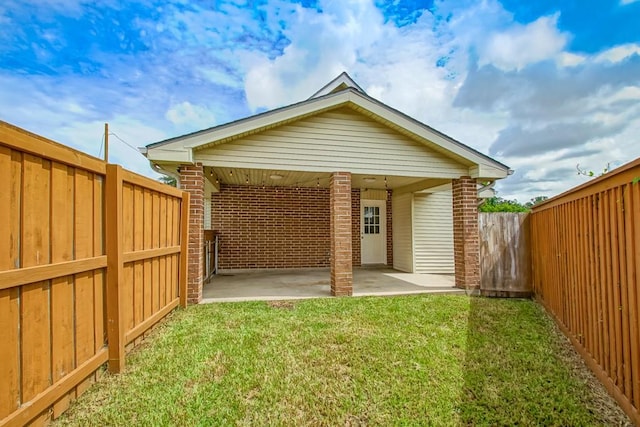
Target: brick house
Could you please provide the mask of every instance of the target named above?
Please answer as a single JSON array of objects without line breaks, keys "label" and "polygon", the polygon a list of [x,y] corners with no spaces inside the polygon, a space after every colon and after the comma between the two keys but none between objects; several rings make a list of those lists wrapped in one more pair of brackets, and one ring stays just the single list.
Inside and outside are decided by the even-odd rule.
[{"label": "brick house", "polygon": [[191,193],[189,296],[190,302],[199,302],[202,296],[203,274],[203,229],[214,229],[220,236],[219,265],[220,270],[321,267],[330,267],[332,295],[352,295],[353,266],[383,264],[404,272],[455,274],[457,287],[474,288],[479,285],[479,259],[477,217],[478,182],[493,182],[510,174],[508,167],[368,96],[345,72],[307,100],[233,122],[148,145],[144,153],[157,170],[178,177],[181,187]]}]

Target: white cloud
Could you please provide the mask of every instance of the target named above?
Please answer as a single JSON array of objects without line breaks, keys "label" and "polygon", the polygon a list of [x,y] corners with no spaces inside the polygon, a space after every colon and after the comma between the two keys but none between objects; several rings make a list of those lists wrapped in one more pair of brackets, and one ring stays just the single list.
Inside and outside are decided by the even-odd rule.
[{"label": "white cloud", "polygon": [[624,6],[624,5],[628,5],[636,2],[640,0],[620,0],[620,4]]},{"label": "white cloud", "polygon": [[[304,100],[342,71],[347,71],[372,96],[455,137],[465,137],[479,120],[464,127],[461,119],[454,114],[450,107],[459,83],[450,76],[466,60],[462,57],[449,55],[456,48],[450,43],[441,43],[433,30],[436,21],[430,13],[424,13],[415,24],[399,28],[391,23],[384,23],[379,11],[372,3],[360,2],[353,12],[339,8],[335,10],[323,8],[323,14],[301,9],[296,22],[287,33],[292,42],[284,51],[283,55],[271,60],[263,57],[249,62],[245,88],[250,108],[271,108]],[[490,144],[489,133],[479,135],[474,133],[475,142],[486,147]],[[450,56],[448,65],[438,66],[438,60]],[[489,119],[483,123],[490,126],[495,120]],[[310,37],[317,34],[321,37]]]},{"label": "white cloud", "polygon": [[[17,76],[0,74],[0,85],[7,96],[0,98],[0,108],[3,112],[3,120],[71,147],[95,157],[102,157],[101,150],[105,122],[109,123],[109,129],[135,148],[166,138],[173,135],[162,130],[161,123],[146,120],[142,117],[135,117],[130,111],[116,112],[120,107],[112,104],[110,108],[98,107],[90,101],[97,102],[96,88],[87,89],[80,81],[58,80],[43,76],[31,77],[26,84]],[[150,176],[158,176],[151,169],[147,160],[136,150],[128,146],[116,137],[110,136],[110,161],[121,164],[133,171]],[[27,98],[32,102],[21,104],[15,100]]]},{"label": "white cloud", "polygon": [[568,35],[559,31],[557,25],[559,14],[551,16],[541,17],[527,25],[514,24],[504,31],[493,33],[484,44],[479,45],[480,60],[479,65],[491,64],[503,70],[521,69],[530,64],[554,58],[561,54],[569,39]]},{"label": "white cloud", "polygon": [[[538,195],[553,195],[581,182],[574,168],[578,161],[599,170],[598,162],[613,161],[640,152],[630,141],[619,142],[619,136],[638,126],[640,109],[629,109],[625,103],[633,102],[640,87],[633,84],[633,72],[617,67],[602,67],[595,56],[566,50],[572,35],[558,30],[558,15],[544,16],[526,25],[520,24],[496,0],[487,0],[460,6],[438,1],[435,16],[426,12],[414,23],[398,28],[391,22],[385,23],[371,3],[363,2],[336,10],[322,4],[323,14],[301,8],[285,33],[291,42],[282,54],[271,59],[265,56],[253,56],[244,62],[246,69],[245,89],[250,108],[271,108],[303,100],[345,69],[372,96],[485,153],[494,152],[498,159],[516,169],[516,175],[498,183],[499,195],[527,200]],[[635,48],[627,46],[600,54],[614,60],[630,56]]]},{"label": "white cloud", "polygon": [[624,101],[628,100],[633,101],[640,101],[640,86],[626,86],[621,89],[613,94],[607,99],[603,100],[604,103],[610,104],[614,102]]},{"label": "white cloud", "polygon": [[[243,85],[243,81],[236,78],[236,76],[227,72],[205,66],[197,67],[197,71],[208,80],[213,84],[220,85],[236,89],[242,89]],[[230,51],[228,51],[229,56],[234,54]]]},{"label": "white cloud", "polygon": [[[4,119],[97,156],[105,120],[114,132],[135,147],[242,117],[256,111],[302,101],[344,70],[348,72],[370,95],[484,153],[493,152],[517,173],[498,184],[499,195],[525,200],[538,195],[553,195],[585,179],[576,175],[575,164],[594,170],[640,156],[640,79],[640,44],[619,45],[594,55],[570,51],[567,44],[572,35],[558,30],[558,15],[544,16],[528,24],[519,24],[498,0],[436,0],[432,13],[425,10],[415,22],[404,20],[400,28],[374,5],[373,0],[345,1],[319,0],[318,10],[280,0],[272,0],[255,8],[215,2],[217,7],[205,8],[188,1],[181,5],[165,3],[151,16],[139,15],[129,30],[144,35],[144,50],[127,55],[115,54],[107,49],[92,52],[82,76],[35,73],[26,78],[12,71],[0,72],[0,107]],[[141,173],[150,173],[147,160],[113,137],[112,158]],[[82,0],[57,0],[46,14],[58,12],[68,3],[73,14],[83,16]],[[49,41],[64,42],[53,32]],[[44,50],[44,59],[53,52]]]},{"label": "white cloud", "polygon": [[392,23],[385,23],[379,10],[371,2],[360,2],[350,10],[330,4],[326,7],[322,5],[323,13],[301,9],[287,33],[292,42],[284,51],[282,55],[272,60],[265,57],[253,58],[247,62],[246,95],[251,108],[271,108],[304,100],[342,71],[348,71],[370,95],[435,126],[446,121],[447,110],[455,91],[455,82],[447,80],[451,67],[437,67],[438,60],[448,55],[453,48],[449,45],[437,46],[439,42],[432,29],[435,24],[433,15],[424,13],[415,24],[399,28]]},{"label": "white cloud", "polygon": [[217,124],[213,113],[205,107],[192,104],[186,101],[170,107],[165,114],[165,118],[178,127],[182,127],[186,126],[193,130],[211,127]]},{"label": "white cloud", "polygon": [[382,14],[370,1],[351,1],[342,2],[321,1],[322,13],[298,6],[293,20],[283,32],[292,42],[284,50],[282,55],[272,59],[265,55],[252,57],[246,64],[245,90],[248,103],[251,109],[262,107],[270,108],[302,100],[306,98],[342,71],[352,69],[358,60],[359,51],[366,48],[380,38],[384,28]]},{"label": "white cloud", "polygon": [[556,64],[560,67],[574,67],[583,63],[587,58],[586,56],[569,52],[560,52],[556,57]]},{"label": "white cloud", "polygon": [[615,46],[600,53],[593,59],[597,62],[619,62],[635,54],[640,55],[640,44],[625,44],[623,45]]}]

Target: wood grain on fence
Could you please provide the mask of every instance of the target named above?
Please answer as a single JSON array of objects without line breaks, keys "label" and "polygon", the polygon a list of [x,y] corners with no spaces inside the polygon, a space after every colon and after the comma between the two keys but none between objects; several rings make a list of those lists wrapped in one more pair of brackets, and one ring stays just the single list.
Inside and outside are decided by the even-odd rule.
[{"label": "wood grain on fence", "polygon": [[[186,256],[184,231],[180,226],[188,214],[183,207],[188,198],[186,193],[125,170],[0,121],[0,271],[0,328],[2,339],[0,350],[0,426],[16,426],[28,423],[41,424],[63,412],[72,400],[93,382],[100,367],[115,354],[112,372],[120,371],[124,362],[124,344],[133,341],[178,305],[185,288],[181,286],[185,272],[180,270],[181,259]],[[145,227],[145,243],[127,246],[137,232],[137,227]],[[145,193],[142,203],[113,205],[112,201],[130,197],[139,199],[139,193]],[[142,274],[128,276],[122,272],[134,264],[140,265]],[[145,299],[126,291],[147,286]],[[129,323],[125,322],[127,312],[146,313]],[[118,334],[113,336],[112,325]]]},{"label": "wood grain on fence", "polygon": [[492,213],[479,213],[479,228],[481,285],[480,287],[482,295],[491,296],[529,297],[532,291],[531,280],[529,213]]},{"label": "wood grain on fence", "polygon": [[536,296],[553,315],[595,373],[636,424],[640,424],[640,323],[640,297],[638,288],[640,277],[640,163],[640,159],[534,207],[531,215],[533,283]]}]

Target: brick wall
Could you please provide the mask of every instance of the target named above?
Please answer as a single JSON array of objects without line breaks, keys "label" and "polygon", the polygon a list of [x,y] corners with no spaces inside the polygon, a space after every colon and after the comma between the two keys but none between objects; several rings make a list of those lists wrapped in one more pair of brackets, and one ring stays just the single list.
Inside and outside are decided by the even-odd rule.
[{"label": "brick wall", "polygon": [[329,189],[323,188],[262,187],[254,186],[222,185],[221,192],[212,194],[212,228],[220,232],[219,269],[277,268],[329,267],[330,240],[329,225],[330,220],[329,201]]},{"label": "brick wall", "polygon": [[180,188],[190,193],[190,212],[188,253],[187,296],[189,303],[198,303],[202,300],[203,265],[203,243],[204,199],[204,177],[202,164],[199,163],[194,165],[182,165],[180,168]]},{"label": "brick wall", "polygon": [[[329,267],[329,189],[277,187],[277,193],[274,187],[222,185],[222,192],[213,194],[211,210],[212,228],[220,232],[226,243],[220,247],[219,269],[325,267]],[[360,234],[361,220],[360,189],[352,189],[352,262],[354,266],[361,266],[361,243]],[[282,236],[281,229],[286,225],[288,231],[296,231],[289,234],[286,241],[299,240],[294,253],[287,253],[288,246],[278,249],[277,244],[262,250],[245,251],[247,247],[255,246],[255,238],[250,240],[250,234],[273,242],[272,233],[277,231]],[[390,198],[387,203],[387,233],[388,243],[387,248],[389,265],[392,265]],[[304,217],[312,216],[317,228],[300,232],[301,223],[308,221]],[[268,232],[255,224],[269,222],[279,229]],[[282,254],[282,259],[276,260],[272,255],[279,250]],[[298,248],[309,249],[316,248],[317,252],[311,251],[306,255]],[[257,222],[249,220],[254,213],[259,220]],[[240,210],[244,210],[240,218],[235,218]],[[291,230],[289,226],[297,227],[297,231]],[[237,248],[233,248],[232,242],[237,242]],[[288,212],[286,206],[292,207]]]},{"label": "brick wall", "polygon": [[479,259],[478,213],[477,204],[477,190],[476,181],[468,176],[452,180],[454,249],[455,267],[455,281],[458,288],[475,289],[479,288],[480,282]]}]

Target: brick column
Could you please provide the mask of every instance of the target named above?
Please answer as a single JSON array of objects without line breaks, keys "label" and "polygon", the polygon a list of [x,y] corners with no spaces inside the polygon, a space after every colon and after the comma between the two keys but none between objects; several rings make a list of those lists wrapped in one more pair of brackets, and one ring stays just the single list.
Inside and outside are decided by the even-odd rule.
[{"label": "brick column", "polygon": [[452,180],[453,205],[453,221],[455,272],[455,281],[456,287],[467,289],[480,289],[480,264],[477,195],[477,187],[475,179],[465,176],[459,179]]},{"label": "brick column", "polygon": [[331,295],[336,296],[352,296],[353,288],[352,255],[352,223],[351,218],[352,212],[351,199],[351,172],[335,172],[331,175],[330,184],[330,231]]},{"label": "brick column", "polygon": [[180,170],[180,188],[190,193],[190,214],[188,256],[187,297],[189,303],[196,304],[200,302],[202,298],[202,292],[204,269],[203,251],[204,239],[203,233],[204,215],[204,173],[202,163],[197,163],[194,165],[181,165]]},{"label": "brick column", "polygon": [[386,245],[387,259],[387,266],[393,268],[393,223],[392,219],[393,215],[392,208],[392,190],[387,190],[386,199],[386,221],[387,241]]},{"label": "brick column", "polygon": [[351,204],[352,208],[351,212],[352,216],[352,266],[361,266],[361,189],[352,189],[351,194]]}]

